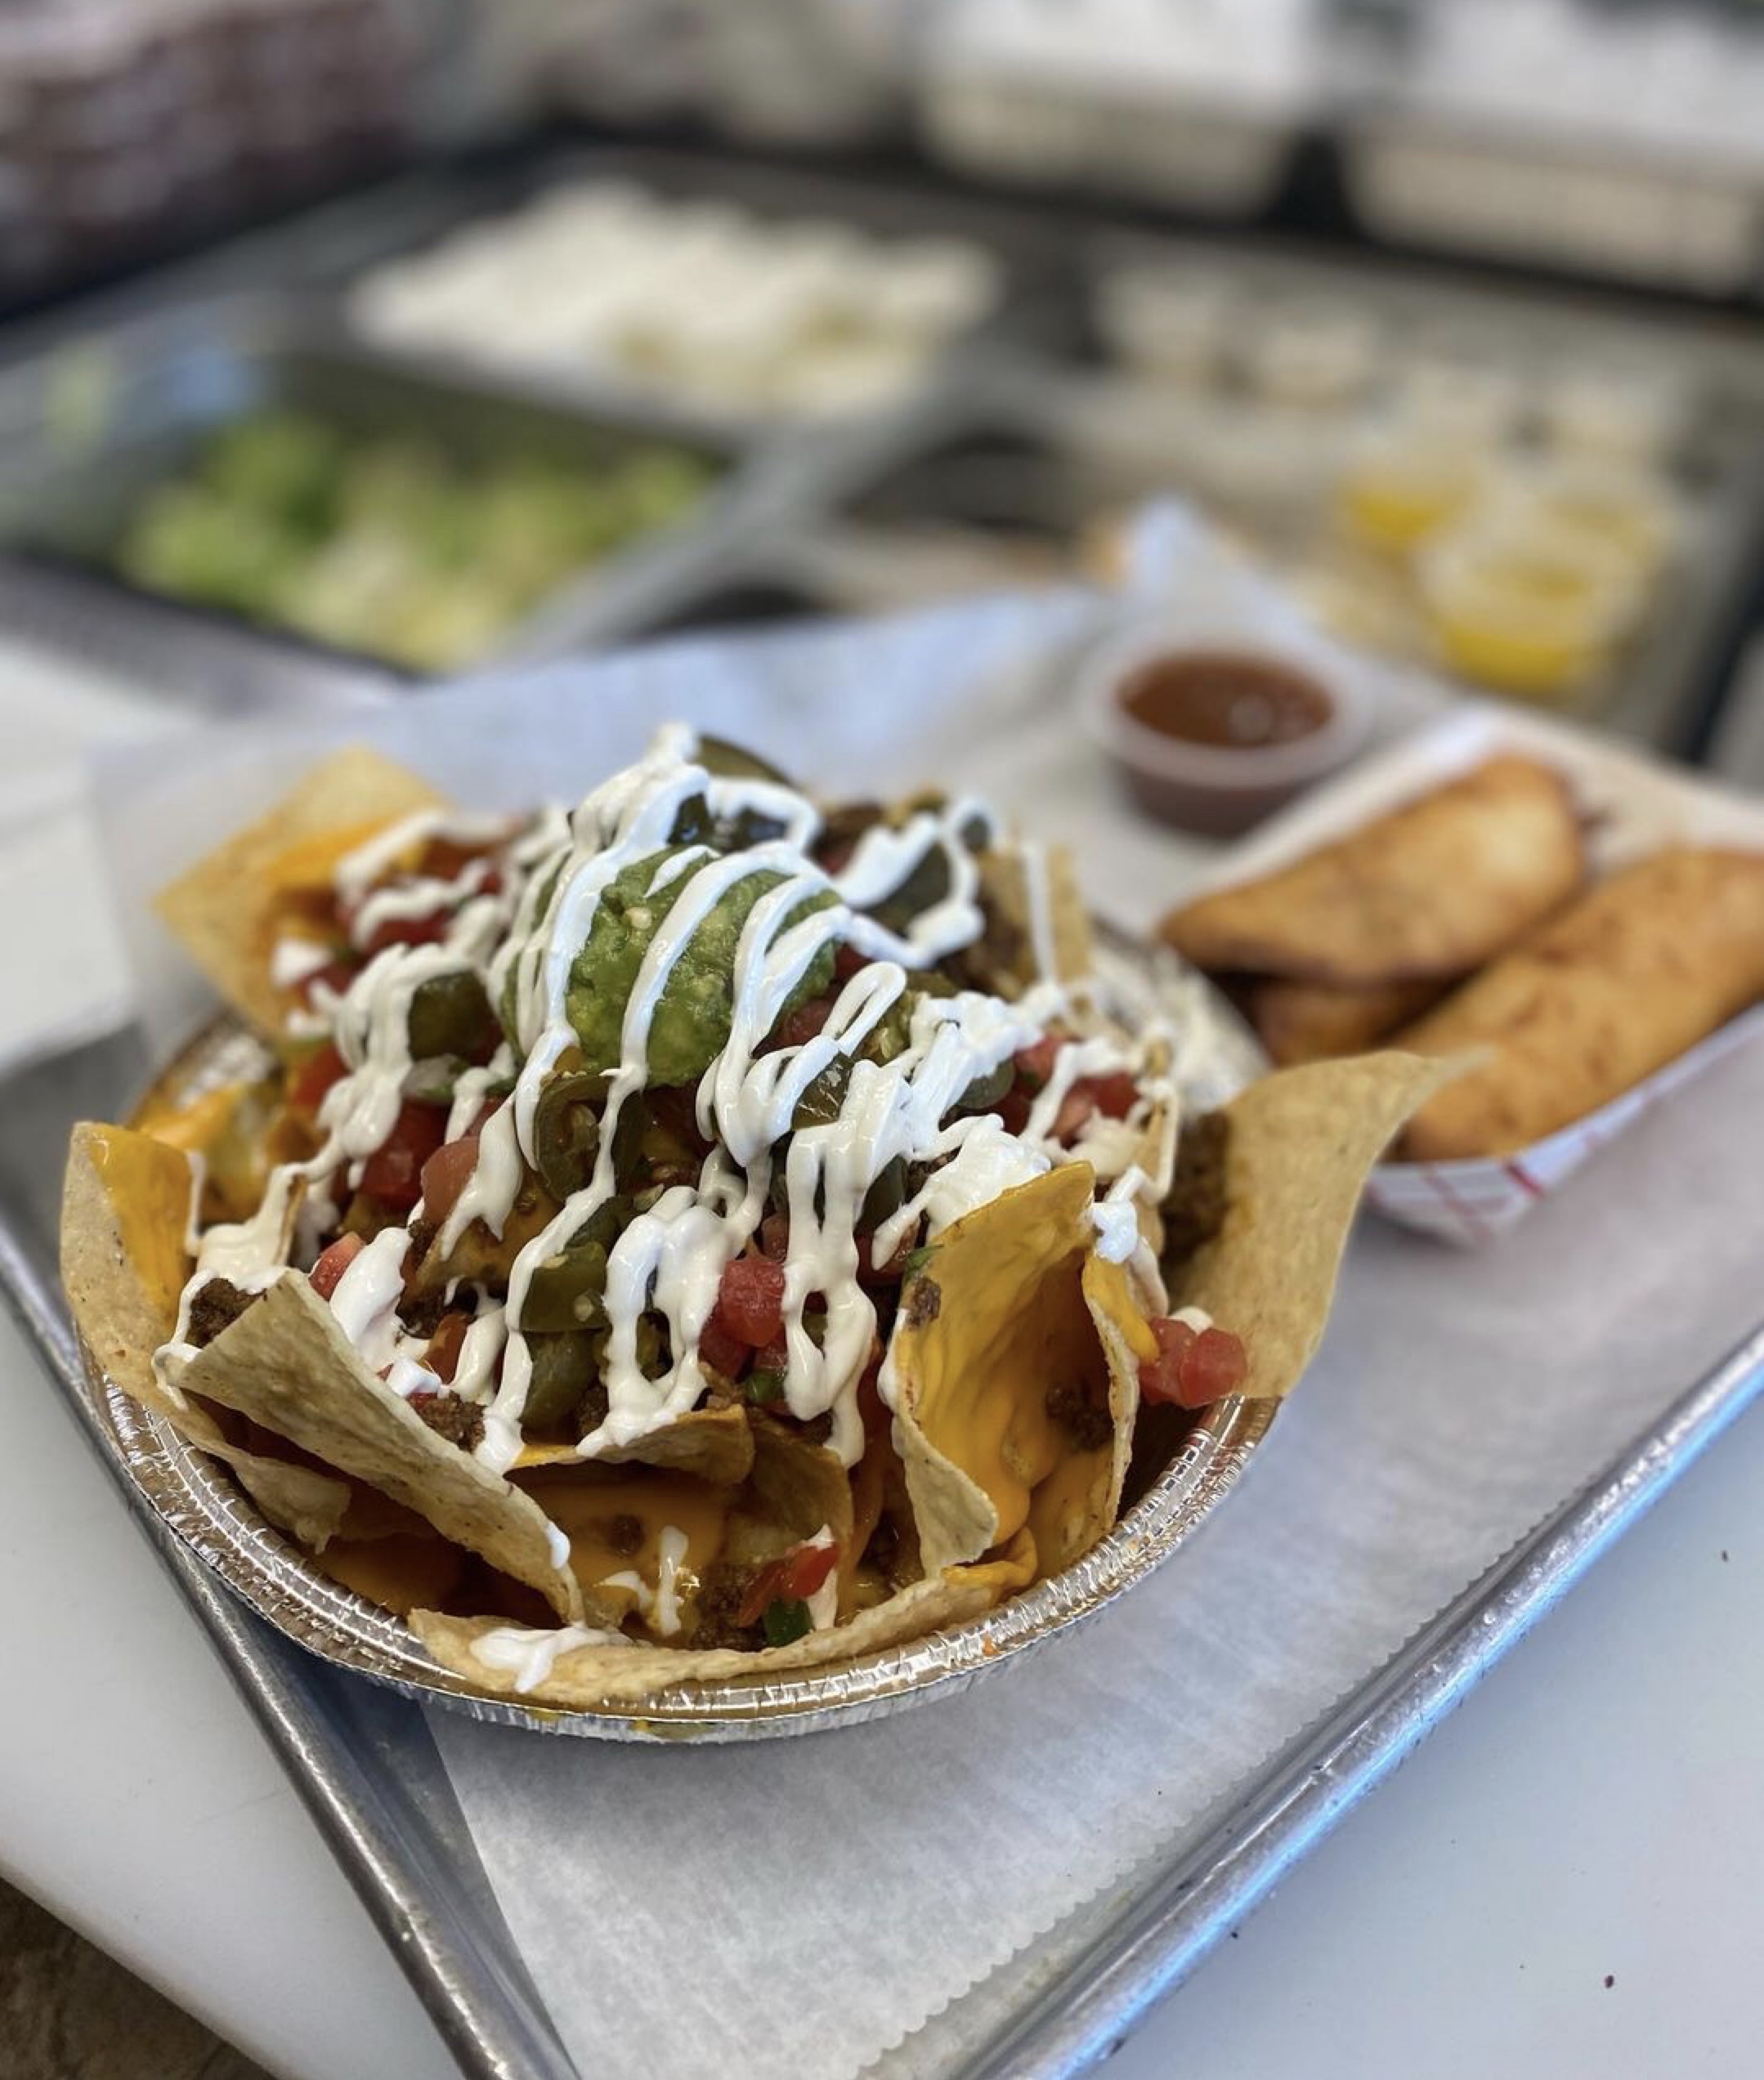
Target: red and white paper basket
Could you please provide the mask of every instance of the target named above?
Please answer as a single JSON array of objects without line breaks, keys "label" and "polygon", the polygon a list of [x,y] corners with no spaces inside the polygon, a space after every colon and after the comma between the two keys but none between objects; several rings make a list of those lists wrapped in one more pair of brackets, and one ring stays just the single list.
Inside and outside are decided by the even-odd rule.
[{"label": "red and white paper basket", "polygon": [[[1206,886],[1213,888],[1251,879],[1276,869],[1504,749],[1547,760],[1568,775],[1590,825],[1595,866],[1602,872],[1674,841],[1764,848],[1764,801],[1740,795],[1636,750],[1567,725],[1477,703],[1465,703],[1444,719],[1405,737],[1269,822]],[[1764,1031],[1764,1004],[1748,1010],[1598,1111],[1506,1157],[1432,1163],[1387,1161],[1374,1169],[1365,1192],[1368,1204],[1404,1226],[1466,1246],[1486,1241],[1513,1225],[1642,1113]]]}]

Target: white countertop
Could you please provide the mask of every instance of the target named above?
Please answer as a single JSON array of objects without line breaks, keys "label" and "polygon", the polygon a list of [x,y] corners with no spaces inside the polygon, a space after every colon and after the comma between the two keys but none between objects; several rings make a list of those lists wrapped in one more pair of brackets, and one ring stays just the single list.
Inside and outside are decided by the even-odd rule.
[{"label": "white countertop", "polygon": [[[1750,2071],[1764,2020],[1764,1977],[1757,1974],[1764,1809],[1756,1784],[1764,1742],[1764,1664],[1754,1644],[1764,1544],[1764,1426],[1753,1418],[1728,1438],[1470,1701],[1109,2063],[1118,2080],[1352,2076],[1599,2073],[1609,2080]],[[275,2071],[307,2080],[450,2072],[449,2057],[173,1589],[11,1324],[0,1322],[0,1609],[10,1708],[0,1713],[0,1870]],[[87,843],[67,821],[70,745],[154,726],[114,689],[71,682],[58,727],[23,743],[0,785],[0,1058],[20,1038],[114,992],[115,960]],[[27,657],[0,651],[0,720],[43,701],[46,679]]]}]

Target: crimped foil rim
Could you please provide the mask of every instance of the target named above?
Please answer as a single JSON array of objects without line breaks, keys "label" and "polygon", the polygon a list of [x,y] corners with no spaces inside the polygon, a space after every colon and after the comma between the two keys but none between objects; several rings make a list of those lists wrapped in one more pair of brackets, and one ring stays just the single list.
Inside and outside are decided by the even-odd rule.
[{"label": "crimped foil rim", "polygon": [[[1229,1491],[1278,1413],[1278,1404],[1233,1397],[1203,1412],[1154,1485],[1098,1545],[1071,1567],[978,1617],[847,1662],[763,1680],[740,1679],[683,1683],[657,1693],[641,1706],[554,1708],[480,1689],[435,1661],[398,1617],[332,1579],[265,1519],[215,1463],[116,1385],[83,1342],[87,1392],[107,1446],[127,1469],[144,1501],[237,1596],[286,1637],[324,1658],[423,1702],[438,1703],[487,1722],[606,1739],[724,1742],[809,1732],[864,1721],[963,1689],[982,1675],[1010,1665],[1095,1613],[1161,1563]],[[199,1031],[155,1080],[144,1104],[170,1091],[186,1098],[240,1074],[262,1046],[230,1016]],[[1225,1028],[1216,1085],[1200,1102],[1217,1103],[1242,1080],[1246,1062],[1242,1032]],[[1132,959],[1150,978],[1159,958],[1136,947]]]}]

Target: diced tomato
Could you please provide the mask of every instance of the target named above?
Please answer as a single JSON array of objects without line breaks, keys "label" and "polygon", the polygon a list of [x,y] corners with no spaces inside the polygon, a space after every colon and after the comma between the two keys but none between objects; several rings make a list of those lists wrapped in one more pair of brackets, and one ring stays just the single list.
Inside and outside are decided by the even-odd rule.
[{"label": "diced tomato", "polygon": [[1051,1138],[1062,1142],[1070,1141],[1089,1119],[1098,1114],[1117,1120],[1125,1119],[1139,1097],[1138,1086],[1130,1074],[1122,1071],[1077,1080],[1063,1100],[1054,1121]]},{"label": "diced tomato", "polygon": [[424,1353],[423,1364],[441,1380],[450,1384],[454,1377],[470,1319],[464,1313],[454,1311],[442,1316]]},{"label": "diced tomato", "polygon": [[1126,1119],[1140,1095],[1135,1078],[1126,1071],[1082,1079],[1075,1088],[1085,1091],[1092,1101],[1095,1111],[1116,1120]]},{"label": "diced tomato", "polygon": [[751,1349],[768,1344],[781,1335],[785,1273],[782,1265],[768,1258],[747,1256],[732,1259],[723,1273],[713,1319]]},{"label": "diced tomato", "polygon": [[335,1045],[327,1041],[290,1072],[287,1087],[287,1101],[292,1109],[309,1117],[315,1116],[327,1091],[347,1073],[347,1066]]},{"label": "diced tomato", "polygon": [[[835,951],[834,971],[836,980],[841,982],[848,981],[868,964],[867,958],[854,946],[843,942]],[[837,866],[828,866],[826,870],[831,874],[839,871]]]},{"label": "diced tomato", "polygon": [[714,1310],[700,1335],[698,1351],[699,1362],[731,1380],[739,1380],[753,1354],[750,1347],[737,1338],[722,1322]]},{"label": "diced tomato", "polygon": [[369,1197],[392,1210],[407,1210],[414,1206],[422,1192],[422,1173],[425,1165],[441,1147],[447,1116],[443,1107],[415,1100],[406,1100],[387,1140],[365,1162],[360,1188]]},{"label": "diced tomato", "polygon": [[1054,1062],[1062,1044],[1059,1039],[1053,1036],[1045,1036],[1029,1047],[1019,1051],[1014,1058],[1021,1082],[1026,1085],[1032,1095],[1044,1087],[1052,1075]]},{"label": "diced tomato", "polygon": [[1239,1338],[1213,1326],[1198,1332],[1188,1322],[1158,1318],[1149,1324],[1159,1345],[1158,1357],[1139,1366],[1141,1397],[1148,1402],[1171,1403],[1189,1408],[1205,1407],[1236,1390],[1247,1375],[1247,1354]]},{"label": "diced tomato", "polygon": [[1095,1107],[1089,1094],[1081,1087],[1076,1087],[1066,1094],[1056,1113],[1051,1131],[1051,1138],[1063,1143],[1069,1141],[1095,1112]]},{"label": "diced tomato", "polygon": [[916,1243],[916,1225],[907,1232],[890,1257],[880,1265],[873,1264],[874,1234],[860,1232],[854,1238],[858,1254],[857,1275],[860,1284],[869,1288],[898,1285],[902,1277],[907,1262]]},{"label": "diced tomato", "polygon": [[343,1235],[321,1252],[309,1275],[311,1284],[320,1298],[329,1301],[345,1271],[365,1246],[365,1238],[356,1232]]},{"label": "diced tomato", "polygon": [[318,1001],[321,991],[334,997],[340,997],[347,991],[360,970],[361,963],[351,957],[338,956],[305,978],[299,987],[302,1000],[309,1008]]},{"label": "diced tomato", "polygon": [[804,1602],[822,1587],[839,1565],[839,1549],[835,1541],[820,1545],[804,1541],[758,1571],[750,1582],[737,1613],[737,1622],[744,1626],[757,1623],[772,1601]]},{"label": "diced tomato", "polygon": [[812,998],[779,1021],[768,1037],[761,1051],[768,1052],[801,1044],[821,1033],[836,1000],[831,992]]},{"label": "diced tomato", "polygon": [[365,958],[369,958],[392,946],[413,946],[436,943],[442,940],[452,919],[452,910],[443,907],[426,915],[412,918],[395,917],[383,920],[369,936],[360,950]]},{"label": "diced tomato", "polygon": [[[458,879],[467,866],[474,860],[486,857],[486,848],[444,837],[435,837],[427,843],[419,870],[426,877],[450,881]],[[500,886],[500,873],[492,867],[482,885],[490,892]]]},{"label": "diced tomato", "polygon": [[754,1369],[784,1372],[787,1371],[789,1364],[789,1348],[781,1325],[780,1331],[772,1340],[758,1348],[754,1353]]},{"label": "diced tomato", "polygon": [[420,1173],[420,1192],[427,1219],[437,1223],[445,1221],[453,1210],[476,1169],[479,1150],[479,1134],[475,1131],[441,1146],[423,1163]]},{"label": "diced tomato", "polygon": [[1020,1135],[1028,1125],[1032,1103],[1031,1097],[1020,1081],[1014,1084],[992,1108],[1008,1132]]}]

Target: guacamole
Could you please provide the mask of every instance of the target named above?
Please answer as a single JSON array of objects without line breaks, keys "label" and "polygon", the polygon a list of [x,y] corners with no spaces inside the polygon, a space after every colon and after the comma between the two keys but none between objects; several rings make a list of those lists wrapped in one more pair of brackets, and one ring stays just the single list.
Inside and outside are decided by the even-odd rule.
[{"label": "guacamole", "polygon": [[[581,1044],[586,1069],[602,1072],[619,1064],[626,1005],[655,933],[700,869],[683,871],[656,893],[649,892],[657,870],[683,848],[669,848],[642,858],[621,871],[602,893],[589,938],[575,958],[566,996],[566,1016]],[[747,918],[760,897],[786,878],[778,872],[760,869],[732,885],[700,923],[671,971],[651,1019],[647,1071],[652,1085],[677,1085],[695,1082],[721,1049],[729,1036],[731,998],[738,942]],[[826,990],[833,979],[834,956],[831,946],[817,954],[780,1016]],[[792,923],[837,901],[830,891],[807,898],[788,920]]]}]

